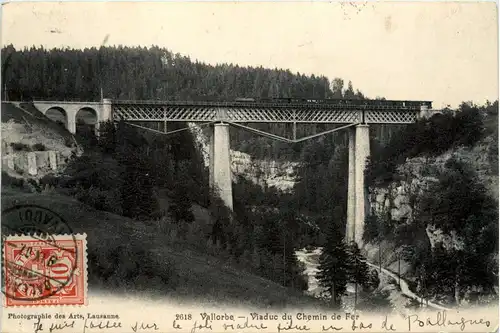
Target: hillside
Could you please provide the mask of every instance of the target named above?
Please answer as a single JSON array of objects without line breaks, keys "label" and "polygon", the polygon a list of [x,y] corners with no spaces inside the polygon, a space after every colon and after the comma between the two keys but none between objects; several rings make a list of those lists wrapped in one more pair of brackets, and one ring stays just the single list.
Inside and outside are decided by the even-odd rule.
[{"label": "hillside", "polygon": [[62,216],[76,233],[86,233],[88,242],[89,288],[95,291],[101,289],[126,290],[133,289],[140,290],[144,289],[157,295],[164,295],[181,300],[193,299],[198,302],[236,303],[261,307],[277,307],[288,306],[292,307],[321,306],[319,302],[300,293],[283,287],[270,281],[234,268],[215,257],[197,252],[169,242],[169,234],[158,225],[149,225],[109,213],[95,210],[71,198],[53,193],[33,194],[25,194],[10,190],[2,190],[2,209],[7,209],[16,204],[37,204],[50,208]]},{"label": "hillside", "polygon": [[[2,139],[2,170],[6,172],[13,177],[18,178],[24,175],[34,178],[40,178],[47,174],[62,171],[73,155],[81,154],[81,150],[73,136],[63,127],[49,119],[29,103],[20,103],[16,105],[12,103],[3,102],[1,106],[1,115],[2,125],[1,129]],[[36,173],[30,173],[30,163],[28,160],[28,153],[34,153],[36,161],[35,165]],[[49,164],[49,152],[55,152],[55,165],[52,170]]]},{"label": "hillside", "polygon": [[[381,149],[372,159],[368,176],[370,187],[370,200],[375,213],[367,221],[364,238],[370,242],[364,247],[369,260],[375,264],[382,260],[383,266],[394,272],[399,272],[413,283],[413,290],[431,300],[436,300],[445,304],[455,303],[488,302],[490,297],[498,297],[498,183],[498,102],[481,107],[464,104],[457,112],[435,116],[402,133],[398,140],[399,147],[389,146]],[[443,262],[450,266],[443,267]]]},{"label": "hillside", "polygon": [[[75,142],[72,135],[64,128],[47,117],[30,103],[18,103],[2,102],[1,120],[4,127],[2,127],[2,139],[7,147],[12,143],[20,143],[31,147],[35,144],[44,144],[47,149],[61,151],[66,157],[71,155],[71,146],[75,146]],[[16,125],[10,127],[4,124],[16,123]]]}]

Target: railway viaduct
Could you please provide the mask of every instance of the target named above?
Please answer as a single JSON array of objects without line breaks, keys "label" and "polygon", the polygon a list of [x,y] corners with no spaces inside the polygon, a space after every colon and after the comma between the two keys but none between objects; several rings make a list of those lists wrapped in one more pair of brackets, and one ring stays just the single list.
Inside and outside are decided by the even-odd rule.
[{"label": "railway viaduct", "polygon": [[[370,155],[369,124],[411,124],[421,117],[426,117],[432,114],[432,103],[427,101],[347,100],[343,99],[327,100],[261,100],[257,101],[250,99],[231,101],[123,101],[104,99],[100,102],[33,101],[34,106],[44,114],[57,110],[65,115],[67,129],[72,133],[76,133],[76,118],[83,109],[95,115],[94,122],[97,127],[100,122],[111,120],[115,121],[138,122],[160,122],[164,124],[164,133],[168,134],[167,122],[192,122],[201,123],[212,126],[210,141],[210,186],[217,189],[222,199],[229,208],[233,208],[232,184],[230,166],[229,126],[242,128],[273,139],[291,143],[303,141],[339,130],[347,130],[349,139],[348,192],[346,238],[361,244],[365,217],[369,210],[364,175],[366,158]],[[293,125],[293,140],[245,126],[249,123],[288,123]],[[296,138],[296,124],[339,124],[335,129],[319,133],[303,138]]]}]

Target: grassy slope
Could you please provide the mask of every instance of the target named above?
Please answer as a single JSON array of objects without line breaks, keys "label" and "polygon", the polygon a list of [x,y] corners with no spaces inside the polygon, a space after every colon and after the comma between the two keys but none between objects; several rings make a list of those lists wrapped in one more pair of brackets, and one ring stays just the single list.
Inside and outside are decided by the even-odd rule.
[{"label": "grassy slope", "polygon": [[[89,257],[94,256],[101,266],[108,264],[111,251],[119,244],[124,245],[124,251],[121,255],[120,264],[125,267],[113,267],[116,280],[135,255],[132,249],[137,248],[148,250],[156,264],[157,274],[161,275],[168,265],[173,265],[178,275],[178,282],[174,290],[169,290],[168,284],[156,283],[154,293],[160,296],[167,295],[178,299],[189,300],[193,299],[198,302],[235,304],[261,307],[281,307],[285,305],[294,308],[305,306],[320,307],[319,301],[305,296],[298,292],[286,289],[277,284],[245,272],[239,271],[227,266],[210,256],[187,250],[175,249],[168,244],[168,238],[152,226],[148,226],[143,223],[105,212],[95,210],[69,197],[53,194],[26,194],[7,189],[2,189],[2,209],[6,209],[16,204],[37,204],[52,209],[65,218],[74,233],[86,233],[87,237]],[[89,264],[89,290],[110,289],[111,279],[104,283],[93,275],[91,266],[96,266],[94,262]]]}]

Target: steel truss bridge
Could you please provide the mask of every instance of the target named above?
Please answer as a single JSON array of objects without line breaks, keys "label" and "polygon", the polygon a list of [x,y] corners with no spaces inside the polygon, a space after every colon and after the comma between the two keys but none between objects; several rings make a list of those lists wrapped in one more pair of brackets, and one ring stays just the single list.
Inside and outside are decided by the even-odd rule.
[{"label": "steel truss bridge", "polygon": [[404,124],[416,122],[422,110],[432,109],[431,101],[408,101],[332,99],[330,100],[287,100],[235,101],[229,102],[223,101],[121,101],[115,100],[111,102],[113,120],[117,121],[121,120],[146,122],[150,121],[159,122],[163,121],[202,122],[257,123],[298,123],[349,124],[353,123],[374,124]]},{"label": "steel truss bridge", "polygon": [[[113,121],[140,122],[165,122],[163,133],[170,134],[180,130],[168,132],[166,123],[171,122],[203,122],[207,125],[215,123],[226,123],[275,140],[290,143],[303,141],[359,124],[407,124],[415,122],[425,111],[432,108],[432,102],[428,101],[363,100],[339,99],[325,99],[321,100],[301,99],[267,99],[261,100],[241,99],[233,101],[111,101],[111,112]],[[288,123],[293,124],[293,140],[243,125],[243,123]],[[298,139],[296,135],[296,124],[346,124],[344,126]]]}]

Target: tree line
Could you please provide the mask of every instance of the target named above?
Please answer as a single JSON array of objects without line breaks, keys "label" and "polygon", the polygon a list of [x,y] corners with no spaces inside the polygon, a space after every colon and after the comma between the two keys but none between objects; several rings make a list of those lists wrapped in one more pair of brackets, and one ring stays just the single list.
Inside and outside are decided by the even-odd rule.
[{"label": "tree line", "polygon": [[154,47],[109,47],[77,49],[45,49],[41,47],[34,47],[16,50],[11,44],[2,49],[2,66],[5,90],[2,91],[4,100],[22,100],[51,98],[57,100],[73,99],[91,101],[98,101],[101,97],[100,92],[102,87],[105,98],[132,100],[178,100],[204,98],[233,99],[239,97],[286,97],[325,98],[345,97],[349,98],[364,97],[359,91],[354,91],[351,83],[344,89],[344,81],[336,78],[331,84],[325,76],[306,75],[281,69],[269,69],[261,67],[242,67],[230,64],[209,65],[172,52],[164,48]]}]

